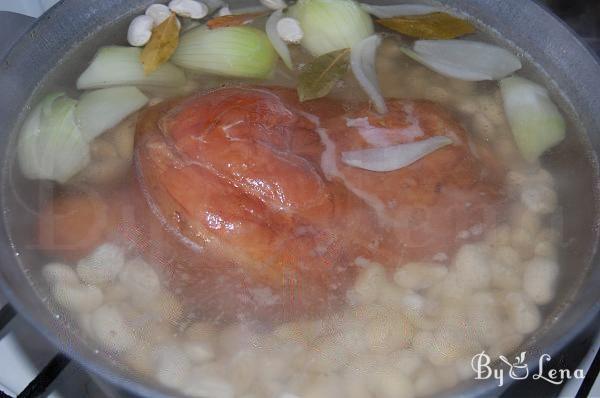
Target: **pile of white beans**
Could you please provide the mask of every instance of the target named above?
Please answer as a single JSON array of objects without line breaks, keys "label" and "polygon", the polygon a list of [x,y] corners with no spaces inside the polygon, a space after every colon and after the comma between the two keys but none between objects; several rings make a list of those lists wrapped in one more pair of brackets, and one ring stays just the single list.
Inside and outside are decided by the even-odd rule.
[{"label": "pile of white beans", "polygon": [[545,217],[556,210],[557,200],[550,175],[540,169],[534,173],[509,172],[509,190],[520,199],[513,206],[509,222],[489,231],[480,242],[464,244],[453,259],[438,262],[401,264],[393,273],[362,257],[355,260],[362,270],[348,296],[348,308],[321,320],[286,323],[268,332],[260,332],[251,324],[233,324],[220,329],[208,322],[185,323],[183,308],[178,299],[163,286],[158,273],[140,257],[126,258],[125,250],[112,243],[104,244],[74,266],[52,262],[43,268],[43,275],[50,284],[55,303],[66,310],[98,348],[111,354],[136,372],[192,397],[303,397],[307,398],[326,397],[389,398],[427,396],[474,376],[470,366],[471,356],[484,350],[493,357],[509,354],[542,324],[540,307],[553,301],[559,269],[556,258],[557,233],[544,225]]},{"label": "pile of white beans", "polygon": [[[399,264],[393,271],[362,257],[354,261],[362,270],[353,287],[347,292],[347,308],[324,319],[286,323],[266,332],[252,324],[234,324],[219,328],[212,323],[190,321],[180,301],[162,282],[162,278],[151,265],[115,244],[107,243],[99,247],[88,257],[72,265],[53,263],[43,267],[43,275],[50,285],[54,302],[74,319],[96,347],[117,359],[138,375],[150,378],[186,396],[224,398],[240,397],[309,398],[394,398],[427,396],[451,387],[465,379],[472,379],[471,357],[484,350],[491,356],[508,355],[543,324],[542,308],[554,299],[558,275],[557,250],[559,235],[549,222],[557,207],[557,197],[552,176],[538,166],[525,167],[518,159],[496,87],[484,90],[472,83],[451,80],[438,76],[411,62],[400,63],[397,43],[387,42],[381,47],[378,71],[386,96],[424,98],[442,103],[454,110],[468,130],[489,142],[505,163],[515,168],[508,173],[507,184],[511,205],[507,219],[477,238],[478,242],[464,244],[452,258],[445,255],[436,256],[430,263]],[[348,82],[336,95],[353,94],[352,82]]]}]

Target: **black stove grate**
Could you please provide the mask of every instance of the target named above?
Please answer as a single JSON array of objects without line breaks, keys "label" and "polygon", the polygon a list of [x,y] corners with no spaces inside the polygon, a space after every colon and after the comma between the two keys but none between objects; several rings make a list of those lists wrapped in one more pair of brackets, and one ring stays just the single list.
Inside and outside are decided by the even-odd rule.
[{"label": "black stove grate", "polygon": [[[36,398],[44,396],[50,386],[54,382],[69,363],[70,359],[59,353],[53,357],[50,361],[17,397],[20,398]],[[0,335],[16,315],[16,311],[7,303],[0,311]],[[0,390],[0,398],[13,398],[8,395]]]}]

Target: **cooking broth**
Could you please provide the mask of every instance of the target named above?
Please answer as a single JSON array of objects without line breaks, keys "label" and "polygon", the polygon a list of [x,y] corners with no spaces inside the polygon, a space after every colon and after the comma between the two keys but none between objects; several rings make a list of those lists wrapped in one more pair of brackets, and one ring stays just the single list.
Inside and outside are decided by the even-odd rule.
[{"label": "cooking broth", "polygon": [[[91,163],[65,186],[40,185],[40,244],[49,264],[31,264],[26,272],[43,275],[50,308],[81,329],[89,343],[127,370],[189,396],[234,397],[372,397],[429,396],[472,378],[471,357],[485,349],[493,358],[510,354],[539,328],[555,296],[559,277],[560,211],[554,177],[537,163],[524,162],[515,144],[503,106],[500,90],[495,82],[472,83],[444,77],[403,56],[399,36],[386,37],[377,54],[377,72],[384,97],[401,99],[393,110],[403,118],[375,126],[370,122],[368,100],[353,77],[348,73],[325,100],[304,106],[291,99],[296,76],[280,64],[272,79],[260,82],[193,75],[182,90],[144,90],[154,108],[138,112],[91,142]],[[185,218],[185,210],[194,215],[195,205],[205,199],[213,212],[247,210],[252,202],[235,191],[207,200],[201,195],[214,188],[219,195],[223,186],[212,182],[213,174],[228,172],[218,158],[228,151],[201,134],[194,139],[216,154],[199,188],[196,174],[152,175],[159,167],[186,168],[173,160],[174,149],[185,151],[189,142],[160,142],[152,130],[169,123],[178,134],[213,104],[241,110],[240,120],[275,130],[288,122],[295,133],[309,129],[308,140],[291,149],[269,135],[269,152],[303,158],[291,166],[283,161],[267,175],[285,193],[284,198],[261,193],[277,211],[304,212],[302,226],[274,217],[267,222],[274,235],[264,240],[258,227],[237,241],[222,244],[220,235],[211,235],[204,246],[195,243],[201,229]],[[327,156],[345,147],[390,145],[390,122],[405,142],[425,134],[438,122],[442,130],[468,142],[454,163],[442,157],[419,160],[433,166],[405,176],[397,186],[369,172],[352,171]],[[343,195],[334,212],[321,214],[319,198],[325,188],[330,196]],[[447,207],[414,204],[434,201],[420,184],[436,184],[430,195],[442,194]],[[260,264],[282,264],[282,252],[301,264],[264,271]],[[453,166],[455,175],[428,179],[426,172],[442,173],[435,163]],[[226,101],[239,101],[253,95],[261,106],[249,110]],[[295,47],[293,57],[301,63],[310,62],[310,55]],[[45,237],[43,223],[63,226]],[[208,220],[232,231],[239,227],[222,220]],[[261,207],[243,214],[270,214],[275,210]],[[165,199],[161,190],[164,186],[181,195]],[[233,172],[228,178],[237,189],[244,184]],[[302,179],[315,169],[319,177]],[[270,120],[265,114],[280,115],[282,119]],[[214,119],[224,116],[215,110]]]}]

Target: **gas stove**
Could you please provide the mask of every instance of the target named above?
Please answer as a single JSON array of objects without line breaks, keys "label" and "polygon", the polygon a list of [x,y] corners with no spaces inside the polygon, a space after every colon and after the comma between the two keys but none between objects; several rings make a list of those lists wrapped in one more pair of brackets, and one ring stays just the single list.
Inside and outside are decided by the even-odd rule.
[{"label": "gas stove", "polygon": [[[100,388],[93,378],[80,367],[58,352],[42,337],[22,319],[18,315],[0,294],[0,398],[8,397],[95,398],[111,397],[111,393]],[[586,376],[583,380],[574,379],[563,385],[554,385],[541,380],[516,383],[503,393],[502,397],[559,397],[563,398],[600,397],[600,352],[600,321],[597,321],[565,350],[546,365],[546,369],[582,369]],[[546,0],[547,4],[591,45],[600,56],[600,0]],[[0,11],[8,11],[36,18],[59,0],[0,0]],[[24,32],[29,26],[32,20],[12,15],[10,23],[0,24],[0,42],[4,41],[5,32]],[[0,59],[4,56],[0,48]]]}]

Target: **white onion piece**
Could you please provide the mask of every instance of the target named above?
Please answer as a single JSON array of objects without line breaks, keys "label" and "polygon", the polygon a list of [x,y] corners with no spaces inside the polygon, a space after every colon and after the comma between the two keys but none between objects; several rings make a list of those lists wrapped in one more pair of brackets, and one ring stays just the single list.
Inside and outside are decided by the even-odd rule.
[{"label": "white onion piece", "polygon": [[85,93],[80,99],[77,105],[75,113],[79,126],[86,139],[90,141],[106,131],[114,127],[131,114],[142,108],[149,100],[141,91],[134,87],[113,87]]},{"label": "white onion piece", "polygon": [[23,174],[30,179],[46,179],[64,183],[81,170],[90,162],[89,143],[83,136],[75,120],[75,110],[77,102],[62,93],[48,95],[33,111],[28,117],[21,131],[18,146],[18,159]]},{"label": "white onion piece", "polygon": [[467,81],[499,80],[520,69],[522,65],[518,57],[501,47],[481,42],[462,40],[419,40],[414,43],[414,51],[403,49],[404,53],[416,61],[445,76]]},{"label": "white onion piece", "polygon": [[317,57],[333,51],[350,48],[361,40],[373,35],[374,27],[370,15],[361,8],[358,3],[353,0],[299,0],[287,10],[287,16],[297,19],[304,33],[301,45],[309,51],[313,56]]},{"label": "white onion piece", "polygon": [[522,77],[511,77],[501,81],[500,84],[505,110],[516,144],[524,158],[529,161],[534,161],[547,150],[562,141],[566,134],[566,123],[558,108],[551,100],[548,91],[543,87]]},{"label": "white onion piece", "polygon": [[277,10],[271,14],[266,23],[266,27],[265,29],[268,37],[273,47],[285,64],[290,70],[293,69],[293,66],[290,53],[286,43],[282,39],[279,34],[277,30],[277,23],[282,19],[283,15],[282,10]]},{"label": "white onion piece", "polygon": [[202,27],[189,31],[180,38],[179,45],[171,59],[174,64],[193,71],[233,77],[264,79],[268,78],[274,70],[277,59],[277,54],[266,34],[261,30],[248,26],[233,26],[216,29],[210,29]]},{"label": "white onion piece", "polygon": [[397,170],[410,165],[437,150],[453,143],[450,138],[443,136],[438,136],[411,143],[379,148],[342,152],[342,161],[346,164],[350,166],[376,172],[387,172]]},{"label": "white onion piece", "polygon": [[400,16],[424,15],[428,14],[443,11],[443,9],[439,7],[417,4],[404,4],[385,6],[380,6],[362,3],[361,6],[366,12],[379,18],[392,18]]},{"label": "white onion piece", "polygon": [[367,94],[373,103],[377,112],[381,114],[387,113],[388,109],[380,89],[376,73],[375,66],[376,53],[378,48],[381,43],[381,36],[373,35],[362,40],[353,46],[351,52],[351,68],[357,80],[363,89]]},{"label": "white onion piece", "polygon": [[77,88],[81,90],[101,88],[124,85],[145,86],[175,87],[184,86],[186,79],[184,72],[179,68],[168,62],[162,65],[153,73],[146,75],[140,58],[141,52],[140,48],[117,46],[108,46],[100,49],[90,65],[79,78],[77,82]]}]

